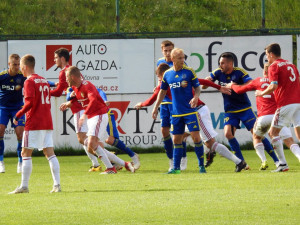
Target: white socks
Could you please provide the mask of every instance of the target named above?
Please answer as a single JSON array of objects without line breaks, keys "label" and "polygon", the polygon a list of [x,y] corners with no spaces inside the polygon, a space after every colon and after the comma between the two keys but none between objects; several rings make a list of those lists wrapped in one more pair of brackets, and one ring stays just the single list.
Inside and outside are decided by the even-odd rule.
[{"label": "white socks", "polygon": [[56,185],[60,184],[60,166],[57,158],[56,155],[53,155],[48,158],[48,159],[52,176],[54,183],[54,185]]},{"label": "white socks", "polygon": [[262,162],[266,161],[266,157],[264,151],[264,147],[263,143],[259,143],[254,146],[254,147],[256,151],[257,154],[261,160],[261,162]]},{"label": "white socks", "polygon": [[104,148],[105,153],[106,153],[108,158],[111,162],[115,163],[124,167],[125,165],[125,161],[119,158],[119,157],[105,149]]},{"label": "white socks", "polygon": [[106,167],[107,168],[111,168],[113,167],[105,151],[98,145],[98,146],[95,152],[96,152],[97,156],[99,157]]},{"label": "white socks", "polygon": [[298,144],[292,144],[290,147],[290,149],[294,155],[298,158],[299,161],[300,159],[300,148]]},{"label": "white socks", "polygon": [[279,163],[282,164],[287,164],[284,153],[283,148],[283,144],[281,138],[279,136],[272,138],[272,144],[274,149],[276,153],[278,158],[279,158]]},{"label": "white socks", "polygon": [[233,161],[235,164],[239,164],[241,161],[242,160],[237,157],[225,146],[224,145],[217,142],[215,142],[212,147],[212,150],[216,151],[218,153],[222,156],[228,159],[229,160]]},{"label": "white socks", "polygon": [[28,188],[29,183],[29,179],[32,172],[32,158],[30,157],[23,157],[22,169],[22,173],[21,186],[19,187],[26,187]]},{"label": "white socks", "polygon": [[95,155],[90,153],[89,151],[88,153],[87,147],[84,145],[82,145],[87,155],[91,161],[93,166],[96,167],[98,167],[100,165],[98,161],[98,159]]}]

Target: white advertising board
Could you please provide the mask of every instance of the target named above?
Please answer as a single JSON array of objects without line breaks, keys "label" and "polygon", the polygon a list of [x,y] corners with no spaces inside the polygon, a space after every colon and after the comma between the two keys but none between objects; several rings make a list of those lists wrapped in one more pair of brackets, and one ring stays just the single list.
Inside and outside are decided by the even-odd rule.
[{"label": "white advertising board", "polygon": [[154,85],[154,64],[153,66],[154,53],[153,49],[154,43],[154,39],[135,39],[133,40],[26,40],[8,41],[8,54],[16,53],[22,56],[26,54],[32,54],[36,59],[36,73],[37,73],[52,81],[57,82],[59,70],[54,63],[54,52],[61,47],[67,48],[71,53],[70,64],[78,67],[85,79],[93,82],[96,86],[101,88],[108,93],[135,93],[152,92]]},{"label": "white advertising board", "polygon": [[6,69],[7,69],[8,65],[8,61],[7,48],[7,42],[5,41],[1,42],[0,43],[0,71],[2,71]]}]

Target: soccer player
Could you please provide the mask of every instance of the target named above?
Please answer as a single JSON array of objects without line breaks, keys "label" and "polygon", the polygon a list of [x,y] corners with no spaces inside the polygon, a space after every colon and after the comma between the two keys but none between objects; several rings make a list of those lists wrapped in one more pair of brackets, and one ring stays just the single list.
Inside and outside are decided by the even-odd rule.
[{"label": "soccer player", "polygon": [[67,90],[68,86],[68,84],[66,81],[66,77],[65,70],[70,66],[69,63],[69,57],[70,59],[69,51],[65,48],[58,48],[54,53],[54,60],[56,64],[57,67],[61,69],[60,73],[59,74],[59,81],[57,87],[53,90],[50,91],[51,95],[52,96],[56,97],[60,97],[63,93],[63,92]]},{"label": "soccer player", "polygon": [[268,73],[270,84],[265,90],[261,91],[257,90],[256,92],[256,96],[264,96],[274,92],[275,100],[277,105],[277,109],[273,118],[272,123],[269,134],[272,139],[272,143],[279,159],[279,164],[277,168],[274,172],[284,172],[289,170],[285,157],[283,150],[283,146],[282,141],[279,135],[280,131],[285,126],[289,126],[292,122],[298,140],[300,140],[300,99],[299,92],[300,88],[299,73],[296,66],[290,62],[281,58],[281,49],[279,44],[275,43],[269,45],[265,48],[266,56],[270,64],[269,68]]},{"label": "soccer player", "polygon": [[[237,157],[232,153],[231,153],[227,147],[222,144],[217,142],[215,138],[218,134],[214,129],[212,123],[209,108],[205,104],[205,103],[198,99],[197,109],[199,121],[201,130],[200,131],[200,136],[209,150],[207,154],[207,161],[204,167],[209,167],[212,162],[216,151],[222,156],[234,162],[236,166],[235,172],[239,172],[247,166],[245,162]],[[200,84],[218,89],[222,93],[226,95],[230,95],[231,91],[227,88],[216,84],[208,80],[204,79],[198,79]],[[182,83],[182,87],[185,87],[185,84]]]},{"label": "soccer player", "polygon": [[[174,167],[168,174],[180,174],[180,161],[182,156],[183,146],[182,147],[183,136],[185,129],[185,125],[187,125],[195,145],[195,150],[199,163],[200,173],[206,173],[204,165],[204,159],[203,155],[204,151],[202,142],[200,137],[199,130],[200,128],[196,110],[195,108],[197,104],[200,93],[200,85],[195,73],[192,68],[187,67],[184,63],[185,57],[183,50],[178,48],[174,48],[171,53],[171,58],[173,62],[173,67],[166,71],[163,77],[160,90],[157,101],[153,109],[152,114],[153,119],[157,118],[158,108],[166,94],[169,87],[171,91],[173,108],[172,111],[172,118],[173,138],[174,146],[173,153]],[[187,85],[184,89],[181,85],[182,81],[187,82]],[[192,88],[196,90],[193,96]]]},{"label": "soccer player", "polygon": [[[88,149],[89,153],[97,155],[102,161],[107,169],[101,174],[113,174],[117,173],[115,167],[111,164],[110,160],[115,162],[118,164],[124,164],[125,168],[131,172],[135,172],[133,165],[129,162],[118,162],[119,158],[113,154],[106,151],[99,145],[99,141],[100,142],[104,143],[106,135],[106,129],[108,122],[108,108],[99,94],[96,88],[93,84],[88,81],[82,80],[82,76],[79,69],[74,66],[70,66],[66,72],[68,85],[69,84],[75,92],[76,98],[72,99],[71,103],[76,101],[80,102],[84,110],[78,121],[78,125],[79,129],[83,126],[86,120],[87,126],[87,137],[84,141],[84,145],[86,145]],[[60,108],[64,110],[71,105],[66,105]]]},{"label": "soccer player", "polygon": [[[233,91],[230,95],[223,95],[225,115],[224,124],[224,129],[225,135],[229,142],[232,151],[234,151],[235,155],[242,160],[244,160],[239,144],[234,135],[236,130],[236,129],[240,129],[240,120],[246,126],[247,130],[252,132],[256,117],[251,107],[250,101],[246,93],[242,94],[238,94]],[[233,66],[234,61],[233,54],[226,52],[221,54],[219,61],[219,68],[213,71],[210,76],[206,78],[214,82],[217,80],[221,86],[226,86],[227,82],[228,83],[234,82],[238,84],[246,84],[252,80],[246,71],[240,68]],[[263,142],[267,149],[273,148],[270,143],[267,139],[264,139]],[[208,87],[203,86],[203,90]],[[244,169],[249,169],[249,165]]]},{"label": "soccer player", "polygon": [[22,145],[22,137],[24,129],[25,121],[25,116],[22,116],[17,125],[13,124],[13,118],[17,112],[21,109],[24,103],[23,102],[22,87],[23,89],[25,78],[20,70],[20,59],[19,55],[15,54],[11,54],[8,59],[8,63],[9,69],[5,70],[0,73],[0,174],[5,172],[4,158],[3,160],[4,150],[4,136],[5,130],[10,119],[11,125],[15,130],[16,135],[18,143],[17,150],[18,158],[17,173],[20,173],[22,168],[22,159],[21,155]]},{"label": "soccer player", "polygon": [[169,65],[169,67],[172,67],[173,65],[173,63],[171,59],[171,52],[174,48],[174,43],[168,40],[166,40],[161,43],[161,47],[162,53],[164,57],[160,58],[157,62],[157,68],[161,63],[165,63]]},{"label": "soccer player", "polygon": [[[260,158],[262,162],[260,170],[267,170],[268,166],[264,152],[264,145],[262,144],[262,140],[269,129],[271,125],[272,120],[277,107],[273,92],[268,95],[264,96],[257,96],[256,99],[257,111],[258,117],[255,123],[253,133],[253,142],[256,152]],[[270,84],[268,77],[268,71],[269,63],[264,64],[264,70],[263,77],[258,77],[245,85],[239,85],[232,83],[228,84],[237,94],[241,94],[249,91],[258,90],[262,91],[266,89]],[[300,159],[300,149],[298,145],[294,143],[290,130],[286,126],[281,130],[280,135],[286,144],[295,154],[297,151]],[[269,151],[267,151],[273,159],[276,166],[279,162],[278,159],[273,149]]]},{"label": "soccer player", "polygon": [[26,113],[26,120],[22,143],[22,155],[23,159],[22,168],[22,178],[20,187],[9,194],[28,193],[29,191],[28,186],[30,177],[32,170],[32,151],[36,148],[42,150],[49,162],[51,172],[54,183],[53,188],[50,192],[52,193],[61,191],[60,180],[60,167],[53,148],[53,140],[52,138],[53,128],[51,112],[50,91],[50,87],[46,79],[36,74],[34,70],[35,64],[35,58],[31,55],[26,55],[21,58],[20,68],[22,72],[27,79],[24,84],[24,93],[25,103],[23,108],[19,111],[17,113],[13,121],[15,125],[18,124],[18,120]]},{"label": "soccer player", "polygon": [[[123,151],[127,153],[131,158],[133,162],[135,170],[139,169],[140,163],[138,155],[135,153],[128,147],[119,139],[119,134],[117,130],[115,120],[114,114],[110,109],[108,112],[108,119],[107,132],[109,136],[105,141],[108,145],[114,146]],[[78,120],[84,111],[81,105],[77,106],[78,104],[78,100],[70,107],[74,116],[74,120],[75,128],[79,142],[83,144],[86,137],[87,128],[86,123],[78,130]],[[83,145],[86,152],[93,164],[89,171],[90,172],[96,172],[101,170],[101,167],[96,156],[88,152],[86,147]],[[109,105],[106,95],[101,89],[97,89],[101,97],[104,101],[107,106]],[[72,99],[71,94],[75,92],[69,87],[67,91],[67,101],[70,101]],[[62,103],[61,107],[64,107],[64,105],[68,105],[69,103]],[[119,165],[119,169],[121,169],[120,167]],[[103,147],[105,146],[100,146]],[[122,164],[124,167],[123,163]]]},{"label": "soccer player", "polygon": [[[172,139],[170,135],[170,131],[172,114],[172,98],[171,94],[170,89],[168,89],[166,95],[163,100],[160,106],[161,129],[161,130],[163,138],[164,147],[166,151],[167,156],[169,159],[169,163],[170,167],[169,170],[173,169],[173,144]],[[164,72],[170,68],[169,64],[164,63],[160,63],[162,64],[159,64],[156,70],[156,74],[158,78],[158,84],[152,96],[148,99],[146,101],[137,103],[135,106],[136,109],[139,109],[143,107],[152,105],[156,100],[159,92],[160,91],[161,81],[163,77]],[[182,164],[181,166],[181,170],[185,169]]]}]

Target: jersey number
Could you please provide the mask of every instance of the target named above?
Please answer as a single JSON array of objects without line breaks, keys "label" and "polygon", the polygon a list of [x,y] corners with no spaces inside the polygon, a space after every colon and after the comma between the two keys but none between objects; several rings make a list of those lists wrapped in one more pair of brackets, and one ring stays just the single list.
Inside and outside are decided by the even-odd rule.
[{"label": "jersey number", "polygon": [[41,93],[41,98],[42,104],[50,104],[50,100],[49,96],[50,98],[49,91],[49,87],[47,86],[41,86],[40,85],[39,90]]},{"label": "jersey number", "polygon": [[291,71],[291,75],[293,75],[288,78],[293,82],[296,80],[296,76],[293,68],[289,66],[288,65],[287,70],[290,70]]},{"label": "jersey number", "polygon": [[[269,85],[270,84],[264,83],[261,85],[261,89],[266,89]],[[261,96],[264,98],[271,98],[271,95],[263,95],[265,96]]]}]

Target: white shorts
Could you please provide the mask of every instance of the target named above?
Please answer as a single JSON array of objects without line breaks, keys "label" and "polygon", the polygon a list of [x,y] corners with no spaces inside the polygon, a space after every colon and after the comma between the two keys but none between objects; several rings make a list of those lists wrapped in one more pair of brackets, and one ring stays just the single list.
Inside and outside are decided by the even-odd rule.
[{"label": "white shorts", "polygon": [[76,133],[82,132],[87,133],[88,129],[87,125],[87,121],[86,119],[80,128],[79,125],[79,120],[82,115],[84,112],[84,110],[82,110],[78,112],[73,115],[74,117],[74,124]]},{"label": "white shorts", "polygon": [[23,148],[34,149],[43,150],[44,148],[48,148],[53,147],[53,130],[34,130],[32,131],[25,131],[23,132],[22,145]]},{"label": "white shorts", "polygon": [[[258,117],[255,123],[253,131],[255,134],[261,137],[263,137],[269,130],[271,126],[274,115],[274,114],[270,115],[266,115]],[[280,136],[283,140],[288,138],[292,137],[292,134],[289,128],[285,127],[283,127],[280,132],[279,134]]]},{"label": "white shorts", "polygon": [[218,134],[214,129],[212,123],[210,112],[209,108],[205,105],[198,109],[198,115],[200,126],[200,133],[201,139],[205,142],[209,141],[210,139],[215,138]]},{"label": "white shorts", "polygon": [[291,104],[284,106],[276,110],[274,117],[272,121],[272,126],[278,128],[285,126],[290,127],[292,123],[294,127],[296,127],[300,126],[300,104]]},{"label": "white shorts", "polygon": [[87,120],[87,125],[88,129],[87,136],[94,136],[98,137],[101,142],[105,142],[108,136],[106,129],[107,129],[108,121],[108,113],[96,116],[95,116]]}]

